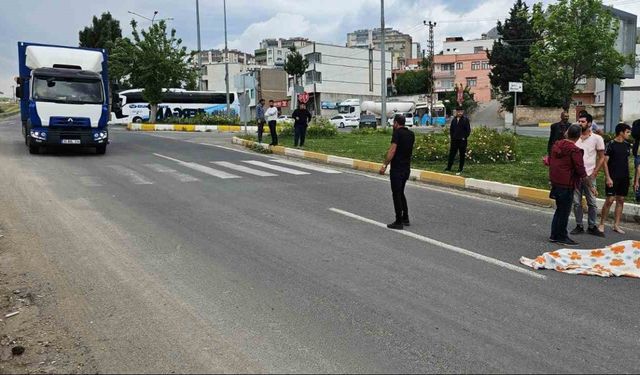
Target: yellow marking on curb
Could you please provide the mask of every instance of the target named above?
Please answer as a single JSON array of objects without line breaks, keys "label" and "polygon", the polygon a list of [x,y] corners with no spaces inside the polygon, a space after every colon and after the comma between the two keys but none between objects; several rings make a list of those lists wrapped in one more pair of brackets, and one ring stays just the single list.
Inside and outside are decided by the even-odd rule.
[{"label": "yellow marking on curb", "polygon": [[421,171],[419,180],[422,181],[432,182],[440,184],[451,185],[461,187],[465,187],[465,178],[463,177],[439,173],[428,171]]},{"label": "yellow marking on curb", "polygon": [[550,127],[552,123],[548,122],[539,122],[538,125],[538,127]]},{"label": "yellow marking on curb", "polygon": [[545,190],[525,187],[519,187],[518,192],[517,199],[524,200],[524,201],[543,205],[548,206],[552,206],[554,201],[549,198],[549,191]]},{"label": "yellow marking on curb", "polygon": [[283,155],[285,154],[285,147],[281,146],[271,146],[271,151],[276,154]]},{"label": "yellow marking on curb", "polygon": [[374,172],[374,173],[379,172],[380,168],[382,167],[382,163],[377,163],[359,160],[354,159],[353,166],[354,169],[365,171]]},{"label": "yellow marking on curb", "polygon": [[328,157],[328,155],[320,153],[312,152],[308,151],[304,151],[304,158],[313,160],[320,161],[323,163],[327,163]]},{"label": "yellow marking on curb", "polygon": [[144,131],[154,131],[155,129],[155,125],[153,124],[144,124],[141,126],[141,130]]}]

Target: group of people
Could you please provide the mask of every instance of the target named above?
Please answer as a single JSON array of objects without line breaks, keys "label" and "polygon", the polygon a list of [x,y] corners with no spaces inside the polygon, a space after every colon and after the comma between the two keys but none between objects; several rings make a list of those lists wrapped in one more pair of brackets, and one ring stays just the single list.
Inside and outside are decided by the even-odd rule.
[{"label": "group of people", "polygon": [[[633,186],[636,202],[640,201],[640,159],[638,155],[638,147],[640,143],[640,119],[633,123],[633,128],[625,123],[619,123],[615,129],[615,138],[605,145],[602,129],[596,125],[589,113],[583,111],[578,114],[578,124],[570,124],[568,113],[562,112],[561,121],[551,125],[546,162],[549,167],[549,173],[551,186],[550,197],[556,201],[556,209],[552,222],[550,241],[567,246],[574,246],[578,244],[569,234],[576,235],[586,233],[605,238],[605,222],[614,201],[616,205],[614,217],[613,231],[624,234],[620,226],[625,198],[629,192],[631,176],[629,169],[629,156],[634,155],[634,171]],[[597,221],[597,203],[598,189],[596,181],[600,171],[604,171],[606,200],[602,208],[599,221]],[[569,233],[568,225],[572,207],[577,225]],[[586,231],[583,222],[583,197],[587,204],[587,226]],[[628,142],[632,134],[635,139],[633,146]]]},{"label": "group of people", "polygon": [[[266,109],[264,108],[265,100],[260,98],[259,103],[256,107],[256,121],[258,129],[258,142],[262,143],[264,128],[265,123],[268,124],[271,140],[270,146],[274,146],[278,145],[277,127],[278,111],[273,100],[269,100],[269,107]],[[294,146],[297,148],[303,148],[305,140],[307,128],[312,118],[311,114],[306,108],[306,103],[300,103],[298,108],[292,113],[292,117],[294,120]]]}]

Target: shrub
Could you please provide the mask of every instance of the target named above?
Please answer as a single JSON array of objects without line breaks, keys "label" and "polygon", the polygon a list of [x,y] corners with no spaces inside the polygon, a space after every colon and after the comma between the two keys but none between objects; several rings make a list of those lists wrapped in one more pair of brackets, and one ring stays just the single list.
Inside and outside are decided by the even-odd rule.
[{"label": "shrub", "polygon": [[245,133],[236,135],[236,137],[242,139],[252,141],[257,141],[257,137],[253,135],[249,134],[243,134]]},{"label": "shrub", "polygon": [[363,135],[378,135],[376,134],[391,135],[392,133],[392,128],[388,127],[384,129],[383,128],[379,128],[375,129],[370,127],[367,127],[363,128],[357,128],[352,130],[350,134]]},{"label": "shrub", "polygon": [[[327,119],[321,118],[315,118],[310,124],[307,129],[307,137],[312,138],[329,138],[337,136],[337,129]],[[278,135],[285,137],[294,137],[294,127],[292,123],[284,122],[278,122]]]},{"label": "shrub", "polygon": [[[469,139],[466,155],[467,160],[472,163],[508,163],[516,160],[517,154],[517,138],[513,133],[507,132],[501,133],[494,129],[483,128],[474,128]],[[448,131],[441,133],[435,133],[427,134],[417,138],[413,156],[414,160],[429,161],[443,161],[448,159],[449,147],[450,144],[448,135]]]},{"label": "shrub", "polygon": [[183,117],[168,117],[157,121],[158,123],[171,124],[186,124],[209,125],[236,125],[240,123],[240,120],[238,116],[230,115],[231,116],[216,114],[209,115],[205,114],[198,114],[194,116],[185,118]]}]

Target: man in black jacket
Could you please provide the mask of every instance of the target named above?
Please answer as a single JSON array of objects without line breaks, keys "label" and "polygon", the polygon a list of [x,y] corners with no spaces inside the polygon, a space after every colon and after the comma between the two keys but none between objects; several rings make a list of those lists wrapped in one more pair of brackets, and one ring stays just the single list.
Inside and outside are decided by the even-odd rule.
[{"label": "man in black jacket", "polygon": [[306,108],[306,103],[300,103],[299,108],[294,111],[292,115],[295,121],[294,126],[294,147],[303,147],[304,145],[306,135],[307,127],[312,117],[310,113]]},{"label": "man in black jacket", "polygon": [[[640,156],[638,156],[638,151],[640,144],[640,119],[638,119],[633,122],[632,127],[632,136],[634,140],[632,151],[634,158],[634,169],[637,173],[640,162]],[[640,203],[640,189],[635,189],[635,199],[636,203]]]},{"label": "man in black jacket", "polygon": [[550,157],[551,150],[555,142],[562,139],[566,139],[565,134],[570,125],[569,121],[569,116],[567,112],[563,111],[560,117],[561,118],[560,122],[555,123],[551,125],[550,129],[550,133],[548,142],[547,153]]},{"label": "man in black jacket", "polygon": [[464,167],[465,157],[467,146],[467,141],[471,131],[469,119],[464,115],[464,111],[462,107],[456,107],[456,117],[452,120],[450,128],[450,150],[447,167],[444,171],[450,171],[457,153],[459,152],[460,156],[459,167],[458,174],[462,173]]}]

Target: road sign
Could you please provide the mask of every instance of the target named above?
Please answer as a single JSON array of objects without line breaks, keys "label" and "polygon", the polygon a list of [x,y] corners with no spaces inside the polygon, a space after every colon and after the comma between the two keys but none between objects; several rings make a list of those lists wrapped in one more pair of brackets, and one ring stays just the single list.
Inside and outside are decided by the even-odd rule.
[{"label": "road sign", "polygon": [[309,95],[306,91],[299,94],[298,95],[298,101],[302,103],[307,103],[309,100]]},{"label": "road sign", "polygon": [[509,92],[523,92],[523,83],[521,82],[509,82]]}]

